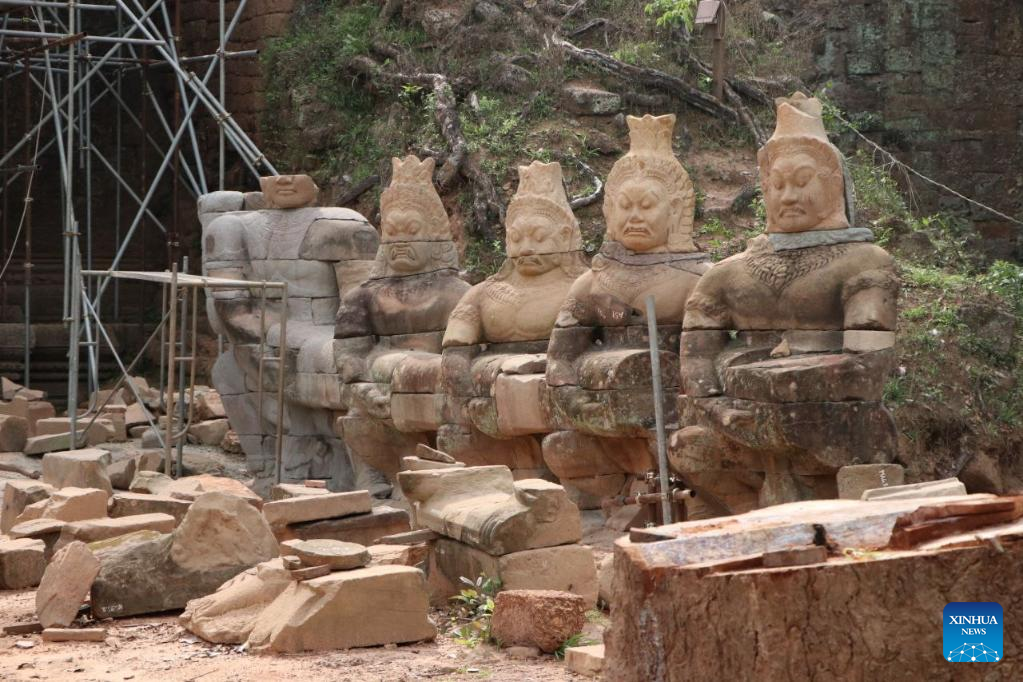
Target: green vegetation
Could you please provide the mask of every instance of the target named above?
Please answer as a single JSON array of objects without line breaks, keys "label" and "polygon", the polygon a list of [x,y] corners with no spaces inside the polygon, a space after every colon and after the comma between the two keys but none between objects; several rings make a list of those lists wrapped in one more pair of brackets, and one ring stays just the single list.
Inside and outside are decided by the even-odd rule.
[{"label": "green vegetation", "polygon": [[570,637],[555,650],[554,655],[557,660],[564,660],[567,648],[592,645],[598,643],[597,641],[587,637],[582,633],[576,633]]},{"label": "green vegetation", "polygon": [[684,25],[689,31],[693,31],[696,8],[698,4],[697,0],[654,0],[644,7],[645,13],[656,18],[657,27],[667,27]]},{"label": "green vegetation", "polygon": [[491,638],[491,623],[494,607],[494,598],[501,587],[501,580],[481,575],[474,581],[464,577],[459,578],[467,587],[462,589],[459,594],[451,598],[454,607],[449,614],[451,632],[456,642],[470,648],[489,642]]}]

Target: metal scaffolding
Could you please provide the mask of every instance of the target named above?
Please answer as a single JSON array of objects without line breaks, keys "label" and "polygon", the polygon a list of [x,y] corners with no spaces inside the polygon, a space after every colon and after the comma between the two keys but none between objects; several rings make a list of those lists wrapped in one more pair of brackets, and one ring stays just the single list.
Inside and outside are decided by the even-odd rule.
[{"label": "metal scaffolding", "polygon": [[[23,383],[30,384],[31,354],[33,239],[61,239],[64,277],[62,319],[70,331],[68,391],[69,415],[79,400],[78,362],[83,352],[87,357],[88,396],[98,390],[100,344],[112,345],[100,312],[105,310],[119,319],[120,295],[117,272],[130,245],[149,225],[166,235],[167,271],[179,269],[182,255],[178,210],[181,188],[195,197],[209,191],[208,174],[216,176],[216,188],[223,189],[227,154],[234,154],[255,177],[278,172],[225,108],[226,59],[252,57],[257,52],[226,50],[248,1],[240,0],[229,18],[223,0],[215,0],[219,10],[217,50],[212,54],[184,56],[181,47],[182,0],[0,0],[0,99],[4,108],[0,172],[0,190],[4,255],[0,278],[6,296],[5,274],[18,247],[23,244],[25,349]],[[59,161],[61,218],[59,235],[55,226],[33,225],[33,182],[44,158],[54,150]],[[114,224],[97,222],[93,196],[98,174],[113,180]],[[115,253],[99,276],[82,279],[82,272],[100,270],[92,239],[100,230],[114,235]],[[218,130],[217,150],[204,154],[197,131],[201,115],[209,115]],[[124,152],[129,135],[135,136],[140,175],[126,172]],[[116,117],[97,121],[92,115],[101,101],[114,108]],[[169,210],[156,209],[154,197],[171,197]],[[112,289],[112,301],[102,305],[107,290]],[[21,201],[20,215],[9,216]],[[112,137],[107,150],[99,148]]]}]

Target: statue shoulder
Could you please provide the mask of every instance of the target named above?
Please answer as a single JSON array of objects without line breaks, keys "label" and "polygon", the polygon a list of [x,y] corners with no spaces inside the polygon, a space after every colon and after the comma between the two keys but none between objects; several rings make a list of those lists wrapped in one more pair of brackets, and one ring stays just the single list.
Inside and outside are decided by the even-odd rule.
[{"label": "statue shoulder", "polygon": [[311,209],[316,211],[299,251],[299,257],[304,259],[326,261],[371,260],[375,257],[379,242],[379,236],[376,230],[362,215],[350,209],[336,208]]}]

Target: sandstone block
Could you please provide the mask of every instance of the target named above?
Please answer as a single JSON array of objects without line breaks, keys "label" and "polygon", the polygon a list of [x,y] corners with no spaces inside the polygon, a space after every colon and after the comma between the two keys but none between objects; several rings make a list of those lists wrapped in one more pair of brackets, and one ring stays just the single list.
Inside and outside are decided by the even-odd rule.
[{"label": "sandstone block", "polygon": [[412,567],[385,565],[340,572],[290,585],[266,608],[257,620],[247,641],[252,650],[291,653],[312,650],[343,649],[432,639],[437,631],[428,617],[429,606],[422,572]]},{"label": "sandstone block", "polygon": [[7,480],[3,489],[2,507],[0,507],[0,535],[5,534],[15,525],[15,520],[28,505],[47,499],[54,489],[51,485],[42,482],[31,480]]},{"label": "sandstone block", "polygon": [[493,637],[506,646],[535,646],[546,653],[553,653],[570,637],[582,631],[585,621],[586,602],[583,598],[575,594],[551,590],[505,590],[497,594],[491,626]]},{"label": "sandstone block", "polygon": [[[114,426],[109,420],[97,418],[94,421],[90,417],[76,419],[76,429],[80,435],[77,443],[89,447],[106,442],[115,437],[116,433]],[[36,435],[70,434],[70,417],[53,417],[37,420],[36,427]]]},{"label": "sandstone block", "polygon": [[146,514],[166,514],[173,517],[176,525],[180,523],[191,506],[192,502],[162,495],[154,495],[124,492],[117,492],[112,496],[108,512],[110,517],[117,518]]},{"label": "sandstone block", "polygon": [[161,494],[171,495],[180,499],[193,500],[206,493],[213,492],[218,492],[241,498],[255,508],[260,509],[263,505],[263,499],[241,482],[227,477],[200,474],[195,476],[190,476],[174,480],[162,490]]},{"label": "sandstone block", "polygon": [[343,517],[370,512],[372,507],[369,492],[363,490],[344,493],[331,493],[324,495],[305,496],[269,502],[263,505],[263,514],[272,526],[279,526],[310,521]]},{"label": "sandstone block", "polygon": [[146,470],[141,471],[137,471],[129,487],[129,491],[133,493],[161,495],[168,493],[175,480],[170,477],[156,471]]},{"label": "sandstone block", "polygon": [[504,588],[512,590],[554,590],[574,593],[582,597],[589,608],[596,604],[598,593],[597,572],[592,550],[579,544],[526,550],[495,557],[473,547],[446,538],[435,542],[430,569],[430,582],[433,600],[436,604],[461,590],[460,578],[464,576],[473,580],[482,575],[499,578]]},{"label": "sandstone block", "polygon": [[44,628],[63,627],[70,625],[77,615],[79,609],[100,569],[100,562],[84,543],[76,541],[67,545],[55,553],[43,576],[36,595],[36,611],[39,621]]},{"label": "sandstone block", "polygon": [[211,389],[202,393],[197,396],[196,408],[196,416],[202,421],[227,418],[226,412],[220,396],[219,392]]},{"label": "sandstone block", "polygon": [[107,503],[110,495],[104,490],[72,487],[66,487],[55,491],[47,501],[40,518],[58,519],[69,522],[100,518],[107,516]]},{"label": "sandstone block", "polygon": [[129,490],[137,469],[137,458],[131,457],[112,462],[107,469],[108,475],[111,481],[112,488],[119,490]]},{"label": "sandstone block", "polygon": [[859,353],[864,353],[888,349],[895,345],[895,332],[889,331],[861,330],[846,330],[843,335],[843,349],[848,352]]},{"label": "sandstone block", "polygon": [[278,558],[260,564],[241,573],[222,585],[212,594],[189,601],[179,620],[182,627],[210,642],[240,644],[247,639],[257,618],[270,603],[293,582],[289,571],[282,566],[282,559]]},{"label": "sandstone block", "polygon": [[283,500],[300,497],[329,494],[327,488],[319,488],[298,484],[288,484],[282,483],[274,486],[271,490],[271,501]]},{"label": "sandstone block", "polygon": [[42,641],[57,642],[64,642],[68,641],[83,642],[105,642],[108,636],[108,631],[104,628],[48,628],[42,631],[41,635]]},{"label": "sandstone block", "polygon": [[41,540],[25,538],[7,540],[0,540],[0,589],[22,589],[38,585],[46,568],[45,553],[45,543]]},{"label": "sandstone block", "polygon": [[64,526],[55,547],[57,551],[75,541],[90,543],[104,540],[139,531],[150,530],[161,533],[168,533],[175,529],[175,518],[169,515],[158,513],[150,513],[114,518],[102,518],[71,522]]},{"label": "sandstone block", "polygon": [[411,456],[401,458],[403,470],[418,471],[432,469],[439,469],[462,468],[466,465],[460,462],[451,463],[447,463],[424,459],[418,457]]},{"label": "sandstone block", "polygon": [[574,84],[570,84],[563,87],[563,101],[567,110],[572,113],[584,115],[612,115],[618,112],[621,108],[622,103],[620,95],[589,86]]},{"label": "sandstone block", "polygon": [[581,539],[580,513],[560,485],[537,479],[514,481],[511,471],[503,465],[449,469],[399,472],[398,480],[407,499],[413,504],[417,523],[441,534],[471,545],[497,556],[527,549],[571,543]]},{"label": "sandstone block", "polygon": [[82,488],[97,488],[112,494],[112,487],[107,470],[110,460],[110,454],[105,450],[90,448],[63,452],[50,452],[43,457],[43,481],[57,488],[72,486]]},{"label": "sandstone block", "polygon": [[298,557],[307,566],[326,566],[332,570],[348,570],[362,567],[368,565],[371,557],[365,546],[354,543],[326,539],[316,540],[291,540],[281,543],[282,550]]},{"label": "sandstone block", "polygon": [[419,566],[429,557],[429,544],[403,545],[376,544],[367,547],[373,565],[383,565],[390,564],[394,565]]},{"label": "sandstone block", "polygon": [[277,556],[277,543],[261,514],[240,497],[215,492],[202,495],[194,502],[180,525],[170,534],[129,543],[122,543],[106,549],[101,556],[101,570],[92,587],[91,602],[96,617],[124,616],[182,608],[192,599],[210,594],[226,581],[253,566]]},{"label": "sandstone block", "polygon": [[603,668],[605,649],[604,644],[595,644],[586,646],[570,647],[565,650],[565,664],[568,669],[577,674],[589,677],[599,677]]},{"label": "sandstone block", "polygon": [[24,448],[25,455],[42,455],[46,453],[64,450],[68,450],[73,447],[69,433],[63,433],[59,434],[38,435],[27,438]]},{"label": "sandstone block", "polygon": [[223,440],[230,428],[229,424],[226,418],[221,418],[200,422],[192,425],[189,429],[188,433],[192,437],[200,444],[214,446],[218,446]]},{"label": "sandstone block", "polygon": [[877,488],[884,488],[902,485],[904,480],[904,468],[897,464],[864,464],[844,466],[837,471],[838,498],[843,499],[860,499],[865,491]]},{"label": "sandstone block", "polygon": [[28,435],[28,421],[22,417],[11,415],[0,414],[0,451],[11,452],[18,452],[24,449]]}]

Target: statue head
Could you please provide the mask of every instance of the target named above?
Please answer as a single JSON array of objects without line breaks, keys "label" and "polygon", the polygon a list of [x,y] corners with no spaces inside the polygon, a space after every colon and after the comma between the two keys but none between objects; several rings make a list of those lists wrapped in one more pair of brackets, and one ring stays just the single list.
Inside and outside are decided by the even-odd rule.
[{"label": "statue head", "polygon": [[510,202],[506,217],[506,240],[508,257],[513,260],[515,268],[523,276],[537,276],[558,267],[561,262],[560,254],[582,250],[582,240],[578,223],[572,211],[564,191],[561,168],[558,163],[543,163],[535,161],[528,166],[519,166],[519,185],[516,194]]},{"label": "statue head", "polygon": [[261,177],[259,181],[265,208],[272,209],[287,209],[300,208],[314,205],[318,197],[319,189],[311,177],[303,174],[293,174]]},{"label": "statue head", "polygon": [[817,230],[843,229],[850,226],[849,213],[852,198],[846,196],[847,189],[842,154],[829,141],[823,124],[821,102],[797,92],[791,98],[777,98],[777,124],[772,138],[758,151],[758,161],[767,215],[767,233],[793,233]]},{"label": "statue head", "polygon": [[386,262],[386,270],[398,274],[412,274],[438,268],[434,261],[441,259],[448,268],[453,245],[448,217],[441,200],[433,184],[432,176],[435,165],[433,157],[422,161],[410,154],[403,159],[392,158],[392,183],[381,193],[381,250]]},{"label": "statue head", "polygon": [[673,114],[655,117],[648,114],[641,118],[632,116],[627,117],[630,134],[630,151],[613,165],[606,184],[603,210],[607,228],[606,239],[615,240],[634,252],[695,252],[697,248],[692,239],[695,199],[695,192],[689,176],[672,151],[672,140],[675,118]]}]

